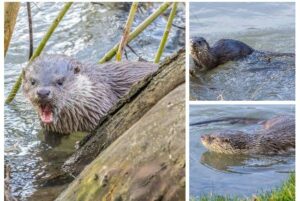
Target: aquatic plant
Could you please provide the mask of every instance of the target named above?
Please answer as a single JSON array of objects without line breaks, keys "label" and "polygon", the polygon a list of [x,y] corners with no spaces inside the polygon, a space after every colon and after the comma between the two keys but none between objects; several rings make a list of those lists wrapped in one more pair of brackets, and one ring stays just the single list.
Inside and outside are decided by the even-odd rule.
[{"label": "aquatic plant", "polygon": [[127,44],[128,43],[128,39],[131,28],[134,18],[136,12],[138,7],[138,2],[133,2],[131,6],[131,7],[126,24],[124,28],[123,36],[122,36],[119,47],[118,46],[118,51],[116,55],[116,59],[117,61],[121,61],[122,57],[122,55],[124,48]]},{"label": "aquatic plant", "polygon": [[[143,31],[158,17],[173,3],[170,2],[165,2],[167,3],[163,3],[158,9],[142,22],[139,26],[135,28],[135,30],[130,33],[128,39],[128,43],[132,41],[135,38]],[[118,49],[120,43],[118,43],[110,50],[100,59],[98,63],[104,63],[112,59],[115,55]]]},{"label": "aquatic plant", "polygon": [[173,6],[170,14],[168,20],[163,36],[161,41],[157,52],[155,58],[154,63],[159,63],[160,59],[164,49],[165,45],[167,41],[170,30],[171,29],[173,20],[176,14],[177,6],[178,3],[176,2],[172,4],[174,5]]},{"label": "aquatic plant", "polygon": [[[125,45],[131,41],[139,35],[143,31],[158,17],[173,3],[169,2],[165,2],[153,13],[147,18],[126,37],[126,31],[130,32],[129,31],[133,20],[134,14],[137,8],[137,3],[133,3],[131,12],[130,12],[127,25],[125,28],[124,34],[121,42],[117,44],[102,57],[99,61],[99,63],[104,63],[112,59],[116,54],[119,48],[120,55],[116,57],[119,62],[121,59],[122,51]],[[29,61],[29,64],[41,53],[50,37],[72,4],[71,2],[66,3],[50,27],[40,43],[33,53],[33,54]],[[156,59],[158,62],[161,55],[169,33],[176,11],[177,3],[174,3],[167,25]],[[13,87],[5,101],[6,104],[8,104],[13,100],[17,93],[22,83],[22,72],[17,79]],[[120,43],[121,44],[120,49],[119,47]]]}]

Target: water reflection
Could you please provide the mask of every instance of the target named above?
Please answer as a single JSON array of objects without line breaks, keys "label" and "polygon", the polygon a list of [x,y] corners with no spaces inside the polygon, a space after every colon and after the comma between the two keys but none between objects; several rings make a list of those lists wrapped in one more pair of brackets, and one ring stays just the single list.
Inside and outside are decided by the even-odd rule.
[{"label": "water reflection", "polygon": [[[190,126],[190,161],[190,195],[194,197],[213,194],[228,195],[245,197],[253,195],[260,191],[266,191],[278,186],[288,177],[288,173],[295,170],[295,154],[271,155],[234,155],[209,152],[202,144],[200,140],[201,135],[222,130],[236,130],[243,131],[247,133],[253,133],[258,130],[262,129],[262,121],[278,115],[294,115],[295,109],[294,105],[201,105],[192,105],[190,108],[190,123],[201,122],[205,124]],[[232,121],[232,117],[245,120],[247,121]],[[220,119],[229,121],[220,121],[212,122],[210,121]]]}]

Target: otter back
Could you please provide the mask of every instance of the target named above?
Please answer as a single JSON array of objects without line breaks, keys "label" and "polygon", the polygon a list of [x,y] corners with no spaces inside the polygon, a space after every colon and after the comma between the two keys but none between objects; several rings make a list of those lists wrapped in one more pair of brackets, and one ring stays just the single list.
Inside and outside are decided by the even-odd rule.
[{"label": "otter back", "polygon": [[262,154],[266,155],[286,153],[295,150],[295,117],[287,115],[284,116],[278,116],[264,122],[264,129],[261,130],[254,133],[247,133],[239,131],[233,130],[223,130],[215,132],[201,136],[201,140],[203,145],[211,151],[220,153],[233,154]]}]

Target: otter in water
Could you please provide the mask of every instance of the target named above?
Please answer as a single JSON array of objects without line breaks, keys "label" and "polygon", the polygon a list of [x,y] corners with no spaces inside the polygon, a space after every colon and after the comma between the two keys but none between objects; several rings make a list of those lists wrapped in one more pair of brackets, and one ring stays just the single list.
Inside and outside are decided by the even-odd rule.
[{"label": "otter in water", "polygon": [[34,60],[23,72],[23,90],[24,94],[30,101],[38,113],[42,126],[48,131],[62,133],[69,133],[79,131],[90,131],[96,128],[99,121],[118,100],[127,93],[133,84],[148,75],[156,71],[158,67],[156,64],[141,62],[128,62],[97,64],[84,64],[70,57],[59,55],[43,55]]},{"label": "otter in water", "polygon": [[222,39],[218,41],[211,47],[209,45],[207,41],[202,37],[193,37],[190,41],[191,55],[196,66],[197,70],[204,71],[209,70],[214,68],[229,61],[239,60],[246,57],[254,52],[258,52],[268,57],[269,60],[271,56],[296,56],[292,53],[281,53],[263,52],[257,51],[252,48],[246,44],[240,41],[229,39]]},{"label": "otter in water", "polygon": [[292,116],[285,115],[287,116],[279,116],[271,119],[264,122],[263,129],[254,134],[250,134],[240,131],[229,130],[219,131],[204,135],[201,136],[201,140],[203,145],[209,150],[215,152],[229,154],[258,154],[267,155],[285,153],[295,150],[295,118]]}]

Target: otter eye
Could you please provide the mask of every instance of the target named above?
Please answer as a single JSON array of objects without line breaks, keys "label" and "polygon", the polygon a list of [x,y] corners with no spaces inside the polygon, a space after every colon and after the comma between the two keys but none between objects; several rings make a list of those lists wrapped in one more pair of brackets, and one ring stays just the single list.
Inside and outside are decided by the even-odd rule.
[{"label": "otter eye", "polygon": [[62,79],[59,79],[55,82],[60,86],[62,86],[64,82],[64,78],[60,78]]},{"label": "otter eye", "polygon": [[32,78],[31,80],[30,78],[30,82],[33,87],[36,83],[36,80]]}]

